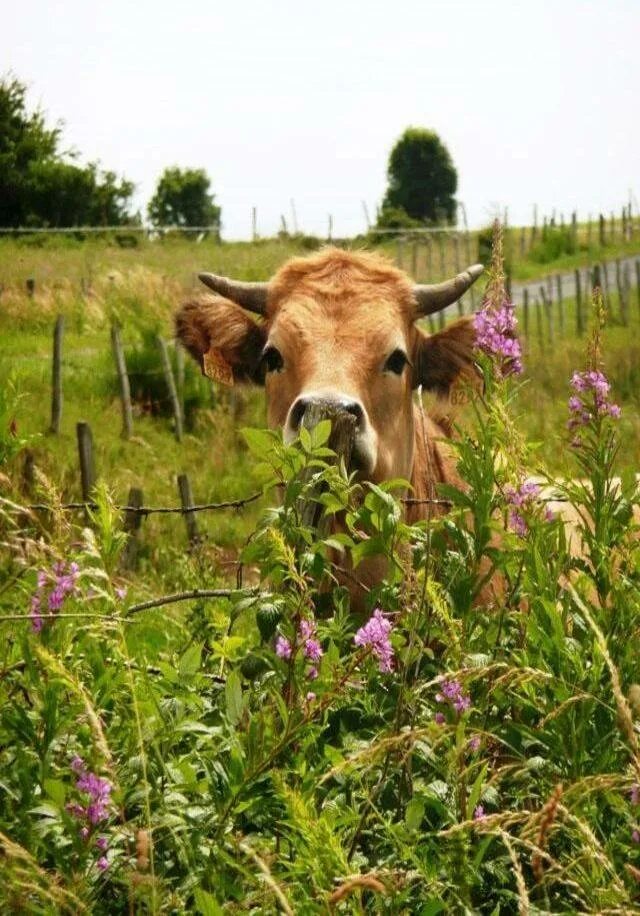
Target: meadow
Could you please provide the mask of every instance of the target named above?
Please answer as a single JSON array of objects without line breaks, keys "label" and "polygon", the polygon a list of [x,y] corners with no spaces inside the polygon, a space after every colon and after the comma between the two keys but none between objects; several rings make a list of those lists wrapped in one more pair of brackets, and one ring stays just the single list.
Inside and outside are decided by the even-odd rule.
[{"label": "meadow", "polygon": [[[451,515],[408,527],[393,488],[361,488],[330,460],[324,426],[288,449],[265,426],[263,395],[257,388],[220,389],[171,351],[187,422],[183,442],[176,442],[154,336],[172,334],[171,316],[202,268],[247,279],[265,279],[287,258],[316,246],[314,240],[289,238],[232,244],[170,238],[124,247],[114,239],[0,242],[0,372],[2,580],[0,587],[0,901],[7,912],[198,913],[626,913],[640,911],[640,662],[640,553],[633,513],[640,448],[640,309],[633,298],[626,327],[614,294],[609,322],[578,340],[573,303],[565,300],[565,333],[523,339],[525,373],[503,380],[484,356],[485,395],[459,412],[459,462],[468,490],[443,494],[454,503]],[[350,613],[348,593],[333,581],[332,542],[300,523],[300,494],[315,498],[321,480],[325,511],[346,513],[348,531],[339,546],[356,558],[373,551],[389,559],[389,576],[368,598],[369,622]],[[131,487],[143,489],[145,505],[178,506],[177,475],[188,472],[196,502],[219,502],[264,494],[244,508],[198,513],[199,543],[189,545],[183,517],[163,514],[144,517],[136,565],[124,565],[123,504]],[[592,412],[577,435],[567,432],[572,373],[603,369],[622,417]],[[638,251],[633,242],[561,254],[547,263],[520,256],[516,233],[507,257],[514,280]],[[527,474],[550,476],[579,519],[580,557],[571,549],[561,520],[547,517],[538,496],[518,495]],[[93,427],[99,483],[89,512],[60,509],[81,495],[74,427],[82,419]],[[135,402],[134,435],[124,440],[109,330],[113,321],[120,323]],[[62,422],[59,434],[50,434],[51,334],[58,314],[65,315]],[[477,606],[487,562],[506,585],[498,607]],[[198,589],[220,594],[141,608],[146,601]],[[455,271],[453,247],[441,266]],[[381,243],[395,257],[396,240]]]}]

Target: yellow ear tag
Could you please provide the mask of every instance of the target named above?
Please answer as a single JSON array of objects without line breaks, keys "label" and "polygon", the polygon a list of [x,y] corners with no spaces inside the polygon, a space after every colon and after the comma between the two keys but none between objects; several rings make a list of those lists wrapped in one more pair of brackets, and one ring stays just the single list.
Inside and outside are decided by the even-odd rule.
[{"label": "yellow ear tag", "polygon": [[225,359],[220,351],[212,347],[208,352],[204,354],[203,363],[203,371],[205,376],[214,381],[224,385],[230,386],[234,386],[234,379],[232,367]]}]

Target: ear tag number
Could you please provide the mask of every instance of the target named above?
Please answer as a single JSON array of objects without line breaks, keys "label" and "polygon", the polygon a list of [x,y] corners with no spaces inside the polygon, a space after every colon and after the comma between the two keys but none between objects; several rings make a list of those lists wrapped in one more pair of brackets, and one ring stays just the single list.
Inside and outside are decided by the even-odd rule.
[{"label": "ear tag number", "polygon": [[203,363],[203,372],[205,376],[214,381],[224,385],[230,386],[234,386],[234,379],[232,367],[226,360],[218,349],[212,347],[204,354]]}]

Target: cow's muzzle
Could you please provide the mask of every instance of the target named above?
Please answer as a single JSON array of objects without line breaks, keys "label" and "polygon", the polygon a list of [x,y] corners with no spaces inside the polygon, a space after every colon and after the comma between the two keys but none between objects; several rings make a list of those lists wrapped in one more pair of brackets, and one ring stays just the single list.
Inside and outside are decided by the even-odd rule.
[{"label": "cow's muzzle", "polygon": [[302,425],[310,430],[322,420],[329,419],[333,425],[328,445],[343,459],[348,470],[355,470],[369,475],[373,470],[375,462],[374,450],[372,446],[370,425],[362,404],[356,399],[340,396],[307,394],[299,396],[291,407],[285,426],[285,439],[291,441],[297,436]]}]

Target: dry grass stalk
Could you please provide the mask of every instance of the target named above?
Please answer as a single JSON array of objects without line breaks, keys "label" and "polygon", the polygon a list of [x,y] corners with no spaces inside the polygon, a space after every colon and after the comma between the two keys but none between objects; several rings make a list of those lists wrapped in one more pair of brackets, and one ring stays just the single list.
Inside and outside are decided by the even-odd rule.
[{"label": "dry grass stalk", "polygon": [[[540,819],[540,824],[537,839],[537,846],[541,849],[545,848],[547,838],[555,820],[557,815],[558,806],[563,793],[563,786],[559,783],[555,788],[552,794],[541,810]],[[532,857],[531,863],[536,881],[540,883],[544,876],[544,870],[542,862],[542,857],[536,852]]]},{"label": "dry grass stalk", "polygon": [[509,834],[501,830],[500,835],[509,854],[514,870],[518,895],[518,910],[519,916],[528,916],[530,908],[530,903],[522,869],[519,859],[511,841]]},{"label": "dry grass stalk", "polygon": [[349,879],[339,886],[328,898],[328,904],[331,911],[333,911],[337,903],[354,891],[360,888],[368,889],[381,894],[386,894],[387,890],[384,884],[378,878],[373,875],[365,875],[355,876]]},{"label": "dry grass stalk", "polygon": [[241,851],[255,862],[263,876],[265,882],[274,893],[283,912],[289,916],[294,916],[294,913],[282,889],[273,876],[267,864],[249,844],[241,841],[238,846]]}]

